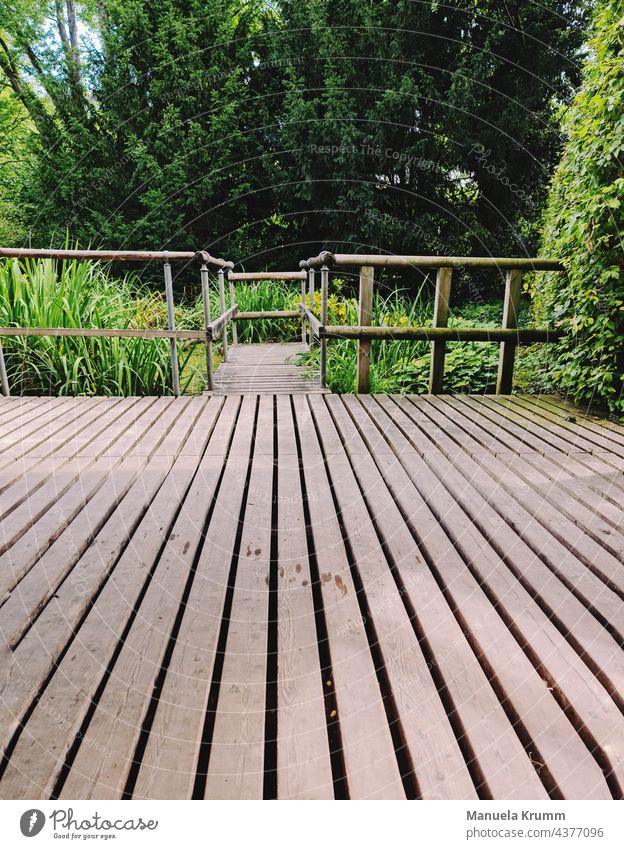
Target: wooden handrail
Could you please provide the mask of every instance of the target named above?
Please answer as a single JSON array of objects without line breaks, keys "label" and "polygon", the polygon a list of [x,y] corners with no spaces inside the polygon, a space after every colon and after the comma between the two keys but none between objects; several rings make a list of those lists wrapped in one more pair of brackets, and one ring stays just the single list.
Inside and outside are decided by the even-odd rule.
[{"label": "wooden handrail", "polygon": [[237,304],[234,304],[206,327],[206,334],[209,335],[212,340],[216,339],[220,335],[227,324],[238,312],[239,308]]},{"label": "wooden handrail", "polygon": [[485,328],[471,328],[400,326],[378,326],[330,325],[322,326],[319,321],[319,337],[334,338],[395,341],[408,340],[462,342],[515,342],[519,344],[547,343],[559,340],[563,334],[559,331],[543,329],[504,329],[499,327]]},{"label": "wooden handrail", "polygon": [[[300,267],[311,275],[310,292],[312,297],[314,269],[320,267],[326,276],[330,268],[353,266],[359,267],[360,288],[357,326],[325,326],[326,322],[317,322],[314,331],[324,345],[327,338],[353,339],[358,340],[356,390],[357,394],[370,392],[370,348],[372,340],[422,340],[431,342],[431,355],[429,391],[434,394],[442,392],[446,345],[450,341],[500,342],[499,366],[496,388],[497,394],[508,394],[512,392],[513,372],[516,346],[524,344],[555,342],[564,336],[560,331],[539,329],[518,329],[518,321],[523,271],[545,271],[564,272],[564,265],[559,259],[544,257],[463,257],[408,255],[341,254],[324,251],[317,256],[300,262]],[[437,269],[433,323],[433,327],[371,327],[375,267],[403,267]],[[449,309],[453,269],[493,269],[505,272],[505,291],[502,326],[498,328],[448,328]],[[312,314],[308,310],[303,313],[304,318]]]},{"label": "wooden handrail", "polygon": [[236,322],[246,320],[255,320],[275,318],[276,319],[286,319],[299,318],[300,314],[299,310],[278,310],[274,311],[255,311],[239,312],[231,319]]},{"label": "wooden handrail", "polygon": [[160,339],[191,340],[205,340],[205,331],[182,330],[130,329],[89,328],[35,327],[0,327],[0,337],[17,337],[21,336],[44,337],[127,338]]},{"label": "wooden handrail", "polygon": [[368,267],[388,267],[443,268],[475,268],[507,270],[512,269],[520,269],[528,271],[565,271],[563,264],[559,259],[540,257],[535,258],[517,257],[457,257],[425,255],[335,254],[325,251],[305,261],[307,266],[317,268],[326,265],[330,267],[363,266]]},{"label": "wooden handrail", "polygon": [[305,317],[310,327],[312,332],[317,338],[321,338],[322,326],[320,321],[309,308],[302,303],[299,303],[299,311],[301,315]]},{"label": "wooden handrail", "polygon": [[47,249],[15,248],[0,247],[0,258],[37,259],[82,260],[116,261],[131,262],[158,262],[162,263],[199,261],[203,263],[221,268],[230,268],[233,264],[220,258],[213,257],[207,252],[156,251],[110,250]]},{"label": "wooden handrail", "polygon": [[297,280],[306,279],[306,275],[305,271],[290,271],[288,272],[230,272],[228,275],[229,280],[236,281],[249,281],[272,280]]}]

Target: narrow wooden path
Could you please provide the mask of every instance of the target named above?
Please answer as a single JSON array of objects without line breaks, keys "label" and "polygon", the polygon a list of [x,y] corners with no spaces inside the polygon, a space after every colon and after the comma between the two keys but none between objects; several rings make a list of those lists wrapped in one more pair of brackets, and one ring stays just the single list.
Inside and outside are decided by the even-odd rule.
[{"label": "narrow wooden path", "polygon": [[421,396],[415,397],[248,394],[189,398],[13,398],[0,400],[0,793],[4,798],[310,798],[541,799],[622,798],[624,787],[624,429],[577,413],[549,398]]},{"label": "narrow wooden path", "polygon": [[214,376],[214,393],[219,395],[236,394],[292,394],[296,393],[311,394],[320,394],[328,391],[320,387],[318,371],[312,371],[298,362],[298,355],[308,351],[308,346],[303,343],[251,343],[229,345],[227,362],[222,362],[216,370]]}]

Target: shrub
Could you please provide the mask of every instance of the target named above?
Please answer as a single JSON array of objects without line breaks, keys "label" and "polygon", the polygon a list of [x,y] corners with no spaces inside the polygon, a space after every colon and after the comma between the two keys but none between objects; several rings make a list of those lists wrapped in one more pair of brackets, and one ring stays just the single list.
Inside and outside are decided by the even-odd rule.
[{"label": "shrub", "polygon": [[566,332],[563,340],[557,347],[551,374],[554,382],[577,401],[594,399],[607,405],[614,414],[624,415],[624,253],[622,245],[624,177],[624,25],[621,0],[601,0],[594,13],[594,34],[590,42],[590,53],[585,66],[582,86],[566,117],[567,142],[562,160],[553,180],[544,231],[544,252],[562,258],[567,272],[565,276],[549,275],[536,283],[535,304],[537,314]]}]

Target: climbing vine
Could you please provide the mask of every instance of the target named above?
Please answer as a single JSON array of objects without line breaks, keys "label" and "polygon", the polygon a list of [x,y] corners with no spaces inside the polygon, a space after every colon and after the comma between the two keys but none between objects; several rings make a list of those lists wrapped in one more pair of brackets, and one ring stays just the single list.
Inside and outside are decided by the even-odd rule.
[{"label": "climbing vine", "polygon": [[624,216],[624,18],[621,0],[604,0],[597,6],[594,16],[594,28],[580,90],[569,109],[565,121],[567,141],[562,160],[554,176],[545,221],[543,251],[564,261],[565,275],[550,275],[537,284],[535,303],[538,314],[565,332],[564,340],[557,346],[555,360],[552,366],[554,382],[577,401],[593,400],[605,404],[615,415],[624,416]]}]

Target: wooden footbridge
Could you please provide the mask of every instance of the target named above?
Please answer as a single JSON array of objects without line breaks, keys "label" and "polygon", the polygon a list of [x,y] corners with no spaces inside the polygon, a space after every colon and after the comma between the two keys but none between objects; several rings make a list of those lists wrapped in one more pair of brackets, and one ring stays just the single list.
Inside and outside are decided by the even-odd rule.
[{"label": "wooden footbridge", "polygon": [[[624,796],[624,524],[624,429],[545,396],[377,396],[363,392],[368,354],[366,292],[371,273],[365,269],[360,321],[359,395],[343,396],[285,386],[228,387],[215,371],[211,392],[193,397],[96,398],[6,397],[0,399],[0,797],[5,799],[234,798],[610,799]],[[333,329],[302,300],[300,312],[317,345],[350,328]],[[498,388],[504,388],[512,346],[528,339],[502,328],[494,338],[503,345]],[[508,272],[506,323],[513,322],[517,275]],[[201,335],[207,348],[237,312],[232,298],[230,319]],[[444,333],[435,338],[433,380],[443,360]],[[444,286],[438,288],[436,324],[444,324]],[[230,347],[229,369],[235,365],[239,342]]]}]

